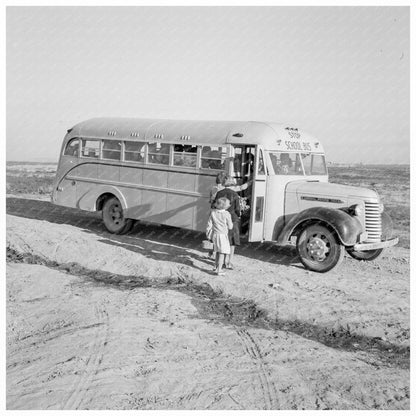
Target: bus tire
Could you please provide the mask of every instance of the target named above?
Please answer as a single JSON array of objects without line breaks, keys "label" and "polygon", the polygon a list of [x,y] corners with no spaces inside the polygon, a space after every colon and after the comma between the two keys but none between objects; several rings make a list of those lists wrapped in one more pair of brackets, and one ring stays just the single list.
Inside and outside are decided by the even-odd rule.
[{"label": "bus tire", "polygon": [[342,262],[345,252],[345,248],[339,241],[335,232],[320,224],[312,224],[302,230],[297,240],[297,251],[301,261],[305,268],[312,271],[323,273],[328,271],[334,268]]},{"label": "bus tire", "polygon": [[361,260],[370,261],[375,259],[380,256],[383,251],[383,249],[378,249],[366,251],[356,251],[351,248],[347,248],[347,251],[349,255],[353,258],[357,260]]},{"label": "bus tire", "polygon": [[124,234],[131,230],[134,222],[132,219],[126,218],[124,216],[123,209],[121,204],[117,197],[110,197],[104,202],[102,212],[102,217],[104,224],[106,228],[110,233],[119,234]]}]

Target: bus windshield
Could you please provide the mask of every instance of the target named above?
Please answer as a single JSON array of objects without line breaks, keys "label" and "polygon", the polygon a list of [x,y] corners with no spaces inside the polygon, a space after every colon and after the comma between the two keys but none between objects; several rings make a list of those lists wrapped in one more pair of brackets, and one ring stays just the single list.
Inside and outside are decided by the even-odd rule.
[{"label": "bus windshield", "polygon": [[275,175],[303,175],[303,172],[301,163],[300,158],[298,153],[274,152],[269,152],[270,157]]},{"label": "bus windshield", "polygon": [[305,175],[309,176],[316,175],[327,175],[327,170],[324,155],[318,154],[305,153],[301,154],[297,153],[277,152],[269,152],[270,157],[275,175]]},{"label": "bus windshield", "polygon": [[327,175],[327,170],[324,155],[314,154],[307,153],[309,154],[302,154],[302,160],[306,176],[307,175]]}]

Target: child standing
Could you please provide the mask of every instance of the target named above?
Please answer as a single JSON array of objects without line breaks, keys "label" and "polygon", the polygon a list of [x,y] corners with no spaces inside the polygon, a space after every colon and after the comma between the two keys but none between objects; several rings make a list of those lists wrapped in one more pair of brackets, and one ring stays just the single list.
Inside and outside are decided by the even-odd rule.
[{"label": "child standing", "polygon": [[240,245],[240,223],[241,211],[239,197],[237,193],[233,189],[235,186],[235,180],[231,175],[226,175],[224,182],[225,188],[222,190],[218,191],[216,196],[218,200],[224,198],[225,198],[230,202],[227,209],[231,216],[233,224],[233,226],[230,230],[229,235],[230,250],[230,254],[227,259],[226,268],[231,269],[233,268],[232,263],[235,247]]},{"label": "child standing", "polygon": [[[211,206],[211,209],[215,209],[216,197],[217,193],[225,188],[224,184],[225,180],[228,176],[224,172],[220,172],[216,178],[216,184],[211,188],[210,193],[209,202]],[[240,192],[247,189],[251,184],[251,180],[244,184],[240,185],[236,185],[235,179],[232,184],[228,184],[228,188],[236,192]],[[214,250],[207,255],[211,259],[216,259],[216,254],[215,250]]]},{"label": "child standing", "polygon": [[208,239],[214,242],[214,252],[216,252],[216,266],[215,270],[218,276],[226,274],[222,270],[224,262],[229,263],[228,259],[230,254],[230,245],[228,235],[228,231],[233,228],[233,224],[230,213],[226,210],[230,207],[230,201],[226,198],[219,198],[215,204],[215,209],[212,210],[208,221],[206,233]]}]

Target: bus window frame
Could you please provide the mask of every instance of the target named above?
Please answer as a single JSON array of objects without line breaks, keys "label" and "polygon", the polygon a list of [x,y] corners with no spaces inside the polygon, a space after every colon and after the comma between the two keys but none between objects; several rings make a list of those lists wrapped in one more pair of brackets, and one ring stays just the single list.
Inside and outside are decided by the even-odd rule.
[{"label": "bus window frame", "polygon": [[[193,143],[185,143],[187,144],[181,143],[173,143],[171,144],[172,148],[172,165],[170,165],[170,166],[178,168],[184,168],[191,169],[193,170],[198,169],[198,157],[200,154],[199,150],[201,147],[201,145]],[[195,166],[191,166],[181,165],[175,164],[175,156],[177,155],[181,155],[185,157],[190,156],[195,156]],[[188,146],[192,146],[196,148],[196,152],[179,152],[175,151],[175,146],[184,146],[182,147]]]},{"label": "bus window frame", "polygon": [[[175,153],[174,148],[175,144],[186,146],[186,144],[179,142],[168,142],[143,140],[139,142],[145,145],[143,152],[144,158],[141,161],[125,160],[125,142],[137,142],[133,140],[119,139],[120,145],[120,159],[103,158],[104,142],[109,140],[116,141],[116,138],[99,138],[97,137],[79,136],[71,138],[67,141],[63,151],[64,152],[68,143],[74,139],[78,140],[78,149],[79,154],[78,158],[94,161],[116,162],[120,163],[145,165],[151,168],[153,166],[176,168],[199,172],[217,174],[222,171],[226,171],[229,167],[230,152],[231,147],[230,144],[206,143],[186,143],[197,148],[197,153],[189,153],[196,156],[196,166],[192,166],[174,165],[174,159]],[[169,156],[169,163],[167,164],[150,162],[148,158],[156,153],[149,153],[149,145],[156,143],[169,146],[169,153],[162,154],[162,156]],[[99,143],[99,157],[94,157],[86,156],[82,154],[83,142],[91,141]],[[202,156],[202,151],[204,147],[215,147],[224,149],[220,155],[225,155],[224,158],[208,158]],[[202,167],[202,160],[214,160],[223,161],[223,167],[216,169]],[[269,169],[265,157],[266,153],[263,148],[263,156],[267,173]],[[184,152],[185,156],[188,153]]]},{"label": "bus window frame", "polygon": [[[327,176],[328,174],[328,167],[326,161],[325,154],[323,153],[314,153],[310,152],[308,153],[302,152],[304,153],[300,153],[301,157],[301,161],[305,176]],[[312,161],[314,161],[314,156],[321,156],[323,159],[325,169],[325,173],[312,173],[312,166],[313,168]],[[306,154],[311,156],[311,160],[310,173],[307,174],[306,171],[304,163],[304,158],[301,156]]]},{"label": "bus window frame", "polygon": [[[227,164],[227,160],[229,159],[230,155],[230,145],[228,144],[220,144],[222,145],[216,144],[205,143],[203,144],[199,144],[200,150],[198,154],[199,159],[197,161],[197,169],[202,170],[205,172],[213,172],[217,173],[222,171],[226,171],[228,169]],[[205,160],[216,160],[223,161],[222,157],[220,158],[211,158],[202,156],[204,146],[205,147],[212,147],[225,148],[225,152],[220,152],[222,153],[221,154],[225,153],[225,159],[224,157],[223,167],[218,169],[216,167],[215,169],[211,168],[203,167],[202,165],[202,161]]]},{"label": "bus window frame", "polygon": [[[79,137],[71,137],[65,142],[63,147],[62,156],[74,157],[79,158],[81,154],[81,138]],[[76,139],[78,142],[78,151],[77,149],[78,154],[76,156],[74,155],[70,155],[65,153],[68,147],[71,142],[75,141]]]},{"label": "bus window frame", "polygon": [[[146,160],[147,154],[148,143],[149,142],[145,141],[124,140],[122,142],[123,151],[122,156],[122,160],[123,162],[137,164],[144,165]],[[126,151],[126,143],[137,143],[142,144],[143,147],[144,145],[143,156],[142,156],[142,152],[138,152],[139,154],[142,158],[138,161],[134,160],[126,160],[125,155],[126,157],[126,152],[130,154],[132,154],[137,153],[137,152],[131,151]]]},{"label": "bus window frame", "polygon": [[[173,148],[172,143],[153,141],[152,142],[148,141],[146,146],[146,150],[145,165],[152,165],[159,166],[172,167],[173,165]],[[158,153],[149,153],[149,145],[152,144],[156,144],[158,143],[162,145],[168,145],[169,147],[169,153],[161,153],[160,156],[168,156],[168,162],[167,164],[163,163],[156,163],[149,161],[149,155],[158,155]]]},{"label": "bus window frame", "polygon": [[[266,153],[269,160],[270,166],[270,176],[274,176],[285,177],[290,176],[303,177],[307,176],[304,169],[303,162],[301,156],[302,153],[298,152],[292,152],[277,150],[267,150]],[[284,173],[276,172],[276,170],[274,164],[272,160],[272,154],[276,155],[278,154],[280,160],[280,155],[285,153],[288,154],[292,155],[296,155],[298,160],[299,160],[302,171],[298,173]],[[291,161],[293,162],[292,163],[296,164],[296,159]]]},{"label": "bus window frame", "polygon": [[[119,162],[123,161],[122,158],[123,152],[122,154],[123,142],[122,140],[110,139],[102,139],[101,151],[101,155],[100,159],[102,160],[109,161],[119,161]],[[120,150],[119,151],[114,149],[104,149],[104,145],[107,140],[107,142],[114,141],[119,141],[120,146]],[[105,158],[104,155],[104,151],[108,151],[119,152],[120,154],[118,159],[109,158]]]},{"label": "bus window frame", "polygon": [[[90,160],[102,160],[102,147],[103,147],[102,143],[103,139],[97,138],[84,137],[80,137],[80,158],[84,158]],[[83,147],[82,146],[82,140],[89,141],[95,141],[99,142],[99,152],[98,157],[92,157],[83,155],[83,150],[82,152]]]}]

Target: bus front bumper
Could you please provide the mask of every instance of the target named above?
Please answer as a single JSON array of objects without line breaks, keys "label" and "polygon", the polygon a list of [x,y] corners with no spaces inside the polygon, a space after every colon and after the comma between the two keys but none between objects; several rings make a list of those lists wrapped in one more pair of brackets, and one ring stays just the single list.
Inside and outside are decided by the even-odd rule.
[{"label": "bus front bumper", "polygon": [[397,244],[399,240],[397,237],[392,239],[374,243],[358,243],[353,246],[353,250],[356,251],[366,251],[385,248],[393,246]]}]

